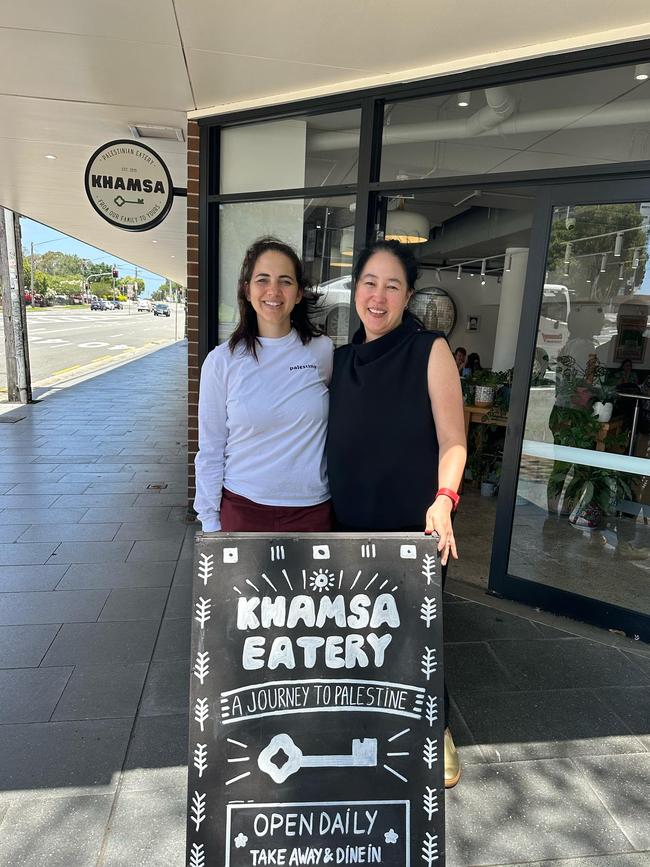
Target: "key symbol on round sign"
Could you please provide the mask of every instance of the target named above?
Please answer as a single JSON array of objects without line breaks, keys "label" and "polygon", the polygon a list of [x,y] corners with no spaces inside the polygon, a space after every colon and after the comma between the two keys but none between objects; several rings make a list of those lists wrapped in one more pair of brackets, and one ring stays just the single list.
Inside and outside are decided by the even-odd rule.
[{"label": "key symbol on round sign", "polygon": [[[377,767],[377,738],[353,739],[351,753],[344,755],[321,755],[305,756],[289,734],[281,733],[274,736],[269,743],[260,753],[258,757],[258,766],[260,770],[267,774],[277,783],[282,783],[301,768],[308,767],[316,768],[333,767]],[[282,752],[288,757],[281,768],[272,759]]]}]

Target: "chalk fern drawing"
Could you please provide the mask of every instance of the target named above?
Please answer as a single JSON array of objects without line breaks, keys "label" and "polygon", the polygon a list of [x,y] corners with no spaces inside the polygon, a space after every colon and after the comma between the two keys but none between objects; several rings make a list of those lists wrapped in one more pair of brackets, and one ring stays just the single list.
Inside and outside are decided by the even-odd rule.
[{"label": "chalk fern drawing", "polygon": [[426,646],[421,658],[421,671],[425,676],[428,681],[437,669],[437,662],[435,656],[436,653],[435,648],[430,648]]},{"label": "chalk fern drawing", "polygon": [[423,747],[423,760],[429,769],[430,770],[435,762],[438,760],[437,751],[437,741],[431,740],[430,738],[426,738]]},{"label": "chalk fern drawing", "polygon": [[426,832],[422,847],[422,858],[429,867],[433,864],[433,862],[438,860],[438,846],[437,842],[438,836]]},{"label": "chalk fern drawing", "polygon": [[426,554],[423,559],[422,571],[422,575],[427,579],[427,585],[432,583],[435,576],[435,556]]},{"label": "chalk fern drawing", "polygon": [[208,652],[198,652],[197,655],[193,671],[194,674],[198,679],[202,686],[205,679],[209,672],[209,662],[210,658]]},{"label": "chalk fern drawing", "polygon": [[213,564],[214,556],[201,553],[198,572],[198,575],[203,581],[205,587],[208,580],[213,575]]},{"label": "chalk fern drawing", "polygon": [[211,598],[204,599],[201,595],[195,605],[195,619],[199,624],[201,629],[204,629],[206,622],[211,618]]},{"label": "chalk fern drawing", "polygon": [[425,597],[420,609],[420,619],[424,621],[427,628],[429,628],[437,616],[437,605],[434,598]]},{"label": "chalk fern drawing", "polygon": [[423,809],[429,821],[431,821],[434,813],[438,812],[438,797],[435,791],[431,787],[427,786],[423,795]]},{"label": "chalk fern drawing", "polygon": [[207,744],[203,744],[197,743],[194,751],[193,760],[194,767],[198,770],[198,775],[200,779],[207,768]]},{"label": "chalk fern drawing", "polygon": [[198,698],[195,704],[194,711],[194,719],[199,724],[201,733],[204,731],[204,724],[208,717],[209,713],[208,701],[207,698]]},{"label": "chalk fern drawing", "polygon": [[192,798],[191,815],[191,819],[195,826],[197,833],[200,827],[200,826],[205,819],[205,809],[206,797],[205,793],[201,794],[195,791]]},{"label": "chalk fern drawing", "polygon": [[433,727],[434,723],[438,720],[438,715],[437,708],[438,706],[437,699],[431,696],[427,696],[426,702],[425,713],[426,718],[429,724],[429,727]]},{"label": "chalk fern drawing", "polygon": [[188,863],[188,867],[205,867],[205,855],[204,844],[194,843],[190,853],[190,858]]}]

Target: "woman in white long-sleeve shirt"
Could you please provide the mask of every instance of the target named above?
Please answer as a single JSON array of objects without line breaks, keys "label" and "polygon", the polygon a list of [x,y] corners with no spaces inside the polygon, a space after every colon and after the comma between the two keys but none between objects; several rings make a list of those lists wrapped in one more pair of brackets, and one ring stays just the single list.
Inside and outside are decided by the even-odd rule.
[{"label": "woman in white long-sleeve shirt", "polygon": [[318,333],[309,320],[307,286],[301,261],[292,248],[273,238],[263,238],[251,246],[244,257],[238,285],[239,323],[228,343],[220,345],[208,354],[202,366],[199,401],[199,451],[196,457],[196,494],[194,505],[204,531],[324,532],[331,529],[331,511],[324,453],[328,412],[328,388],[332,367],[333,345],[330,339]]}]

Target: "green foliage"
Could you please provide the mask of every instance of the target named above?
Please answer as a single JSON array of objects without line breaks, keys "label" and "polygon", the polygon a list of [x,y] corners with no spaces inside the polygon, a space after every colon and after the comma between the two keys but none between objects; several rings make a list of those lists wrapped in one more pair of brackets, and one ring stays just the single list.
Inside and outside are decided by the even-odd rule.
[{"label": "green foliage", "polygon": [[168,293],[168,287],[166,283],[161,285],[151,293],[151,300],[156,301],[165,301],[167,297]]}]

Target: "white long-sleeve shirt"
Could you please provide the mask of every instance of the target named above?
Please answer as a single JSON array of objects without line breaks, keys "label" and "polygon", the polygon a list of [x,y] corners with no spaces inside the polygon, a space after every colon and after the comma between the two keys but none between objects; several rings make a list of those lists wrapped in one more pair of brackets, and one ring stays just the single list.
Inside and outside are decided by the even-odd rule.
[{"label": "white long-sleeve shirt", "polygon": [[332,369],[333,343],[328,337],[318,336],[304,346],[294,329],[284,338],[258,338],[257,360],[240,344],[232,354],[226,342],[210,352],[202,365],[199,398],[199,451],[196,456],[196,492],[194,506],[205,532],[219,530],[221,496],[223,487],[259,504],[285,506],[310,506],[326,501],[329,497],[325,458],[325,446],[329,400],[328,387]]}]

